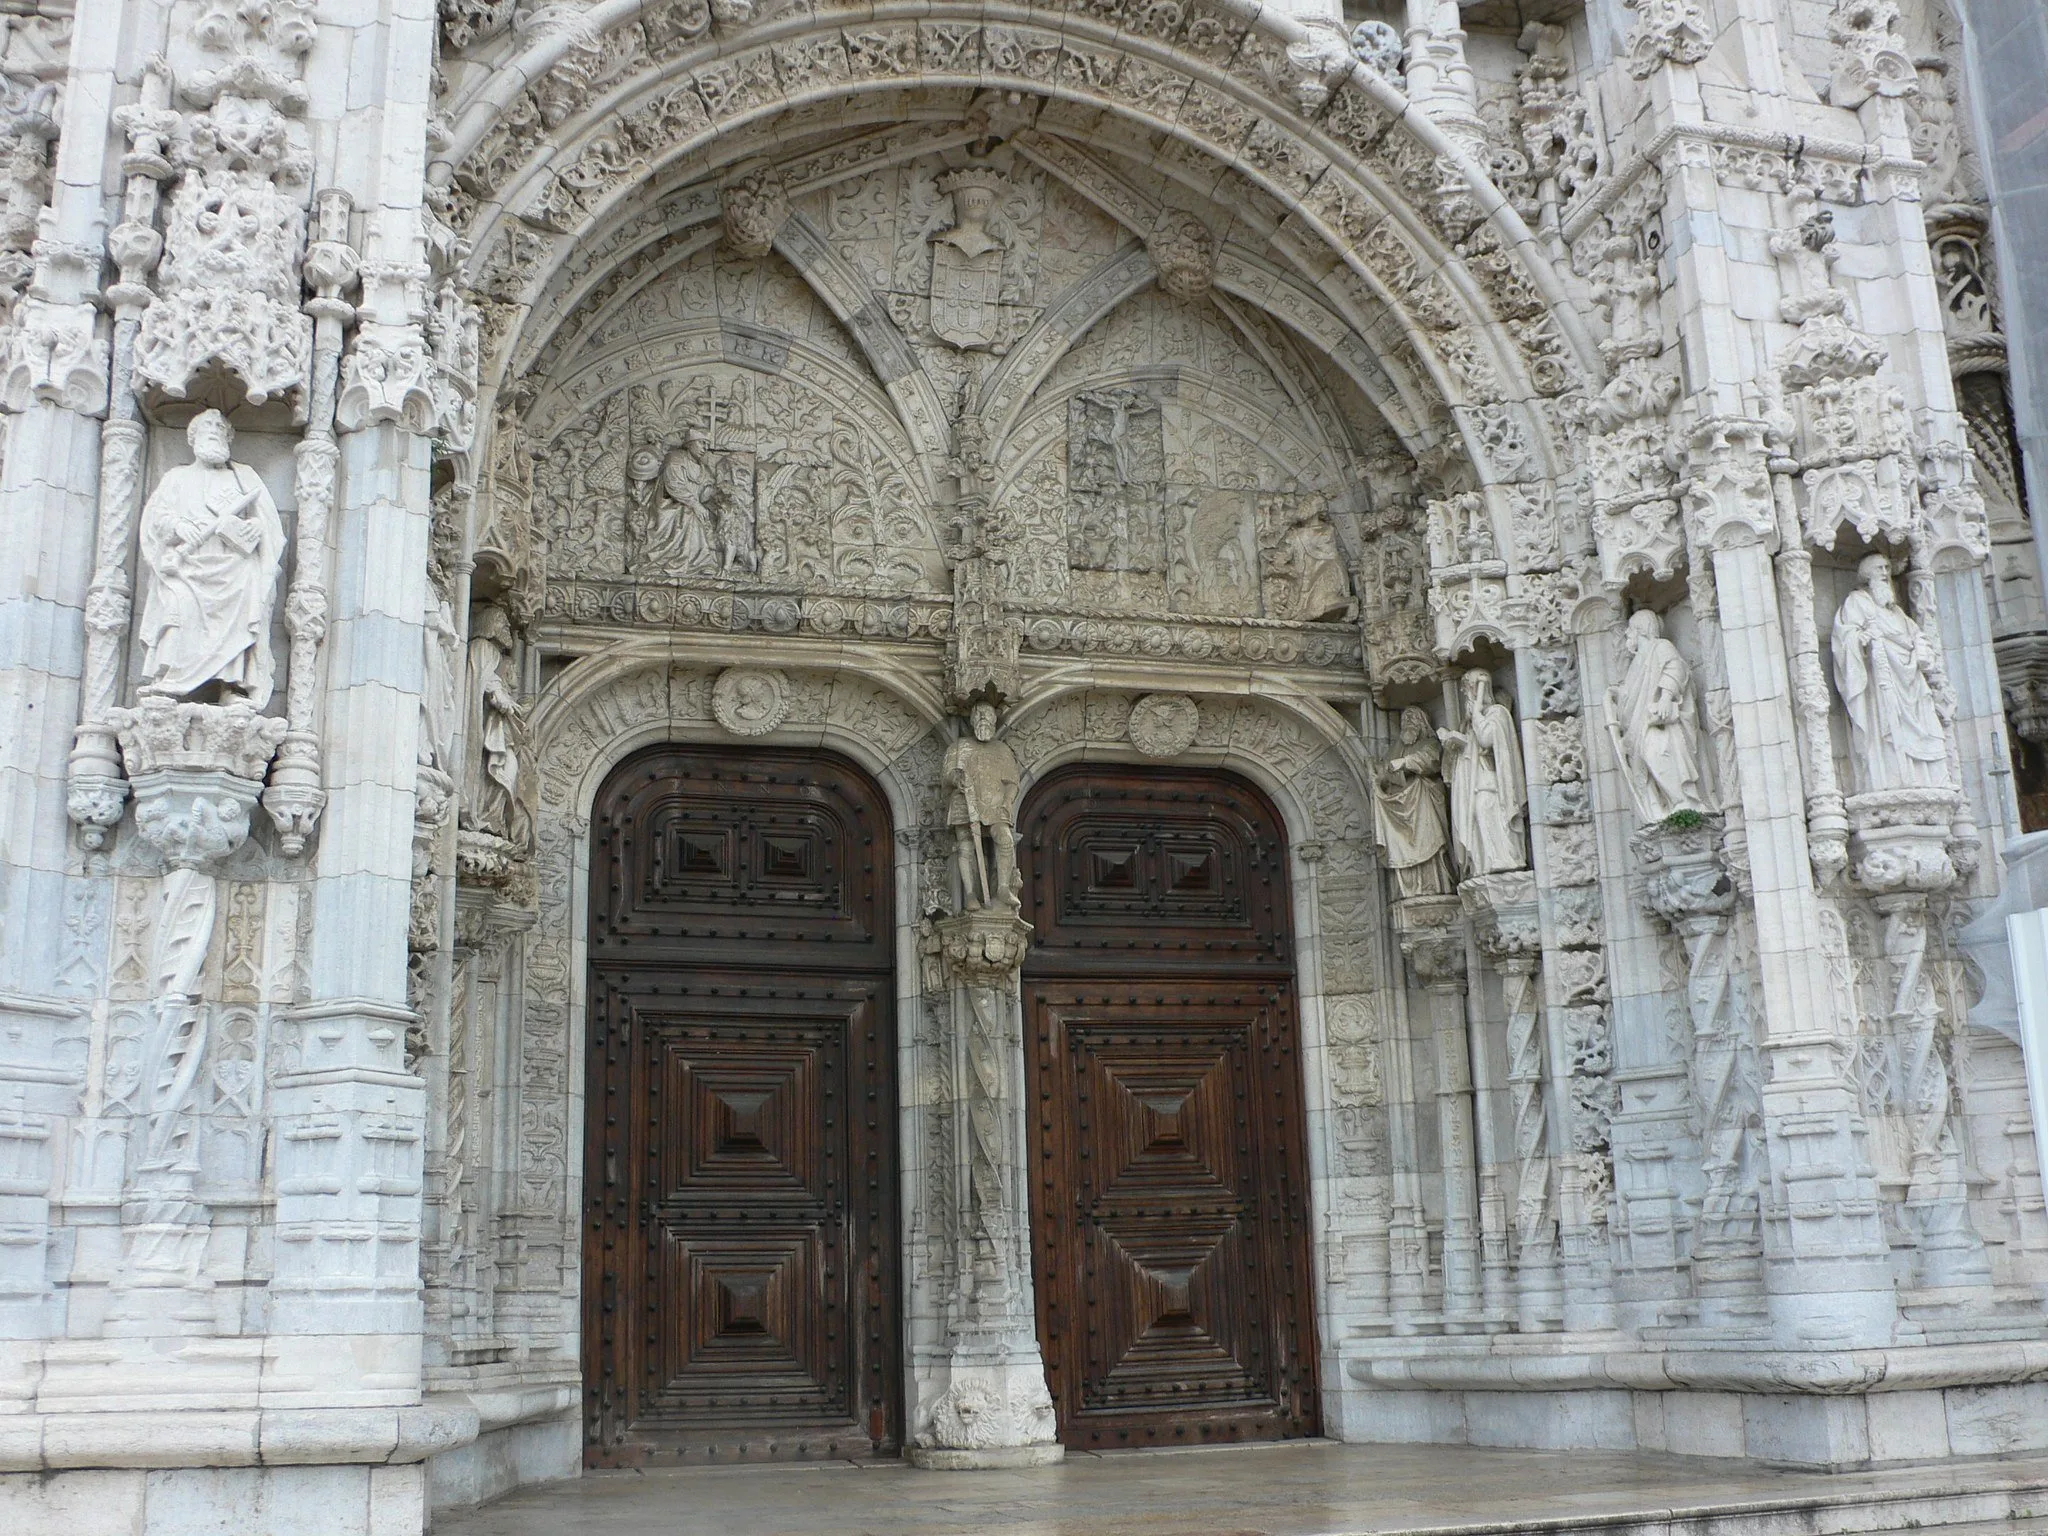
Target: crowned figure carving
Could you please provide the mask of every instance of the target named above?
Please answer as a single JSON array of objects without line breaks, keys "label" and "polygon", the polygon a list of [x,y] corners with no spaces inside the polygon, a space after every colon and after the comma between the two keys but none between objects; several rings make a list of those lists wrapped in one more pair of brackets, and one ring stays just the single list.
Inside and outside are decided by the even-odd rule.
[{"label": "crowned figure carving", "polygon": [[963,349],[992,348],[1001,340],[1001,302],[1007,241],[990,225],[998,215],[996,203],[1008,184],[992,167],[970,166],[941,175],[937,190],[952,197],[954,224],[932,236],[929,298],[932,330],[952,346]]}]

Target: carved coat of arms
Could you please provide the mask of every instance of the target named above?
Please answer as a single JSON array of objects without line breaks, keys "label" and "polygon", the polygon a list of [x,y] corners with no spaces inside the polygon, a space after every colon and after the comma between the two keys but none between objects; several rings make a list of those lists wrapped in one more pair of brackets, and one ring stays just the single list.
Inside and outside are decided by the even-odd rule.
[{"label": "carved coat of arms", "polygon": [[942,175],[937,186],[953,200],[953,226],[933,236],[929,292],[931,329],[943,340],[960,349],[992,348],[1001,340],[1001,304],[1007,242],[989,226],[1005,184],[1000,174],[989,168],[972,166]]}]

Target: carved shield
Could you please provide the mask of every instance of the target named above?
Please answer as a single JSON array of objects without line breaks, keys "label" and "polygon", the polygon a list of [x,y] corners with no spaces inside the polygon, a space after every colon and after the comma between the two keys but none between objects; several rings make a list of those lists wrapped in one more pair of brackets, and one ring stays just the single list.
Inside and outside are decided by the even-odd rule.
[{"label": "carved shield", "polygon": [[999,336],[1003,249],[996,247],[971,256],[943,239],[933,242],[930,290],[931,327],[947,343],[962,349],[985,348],[994,345]]}]

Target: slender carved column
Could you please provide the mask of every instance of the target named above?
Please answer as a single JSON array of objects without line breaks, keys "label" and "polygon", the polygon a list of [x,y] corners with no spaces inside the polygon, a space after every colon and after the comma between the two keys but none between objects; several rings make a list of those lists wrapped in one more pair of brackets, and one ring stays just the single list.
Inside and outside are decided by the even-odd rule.
[{"label": "slender carved column", "polygon": [[153,296],[148,283],[164,245],[155,225],[162,184],[174,174],[163,149],[178,116],[169,107],[170,81],[161,67],[145,71],[140,102],[116,113],[132,145],[122,162],[125,179],[123,218],[109,234],[109,251],[118,266],[118,277],[106,295],[115,312],[108,415],[101,429],[101,457],[95,566],[87,601],[84,695],[69,766],[68,811],[87,850],[102,849],[119,821],[128,791],[111,716],[118,704],[134,594],[133,551],[142,496],[147,431],[133,387],[135,343],[142,316]]},{"label": "slender carved column", "polygon": [[1450,1332],[1471,1332],[1481,1327],[1484,1315],[1470,1055],[1467,1040],[1466,1005],[1467,933],[1456,897],[1416,897],[1397,903],[1396,918],[1402,948],[1429,995],[1444,1204],[1442,1250],[1444,1327]]},{"label": "slender carved column", "polygon": [[953,991],[952,1017],[960,1022],[965,1138],[964,1224],[970,1250],[967,1301],[947,1340],[947,1385],[931,1405],[908,1454],[920,1465],[945,1470],[1050,1464],[1062,1458],[1039,1347],[1030,1281],[1025,1213],[1028,1207],[1020,1155],[1023,1058],[1018,977],[1031,927],[1012,911],[998,906],[971,909],[931,924],[941,965]]},{"label": "slender carved column", "polygon": [[289,856],[301,854],[325,804],[315,717],[318,652],[328,626],[327,562],[329,529],[340,457],[333,430],[343,330],[355,311],[340,295],[355,279],[357,256],[346,240],[351,200],[344,190],[329,187],[318,196],[313,234],[302,269],[315,294],[304,307],[314,321],[307,432],[294,451],[297,511],[292,578],[284,611],[289,643],[286,690],[286,731],[264,795],[264,806],[278,829],[281,849]]},{"label": "slender carved column", "polygon": [[[1830,718],[1831,702],[1819,660],[1811,554],[1801,542],[1789,541],[1774,557],[1780,598],[1788,619],[1793,706],[1800,725],[1802,762],[1806,775],[1809,854],[1818,884],[1828,884],[1846,865],[1848,823],[1836,771]],[[1773,460],[1773,481],[1787,497],[1784,479]]]}]

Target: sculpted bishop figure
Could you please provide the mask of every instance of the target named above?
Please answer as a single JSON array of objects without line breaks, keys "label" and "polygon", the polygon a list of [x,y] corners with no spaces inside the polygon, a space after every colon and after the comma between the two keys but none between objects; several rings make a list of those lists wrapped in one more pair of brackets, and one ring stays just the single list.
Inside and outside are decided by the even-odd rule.
[{"label": "sculpted bishop figure", "polygon": [[1874,553],[1859,563],[1860,589],[1850,594],[1838,611],[1831,638],[1835,676],[1851,725],[1851,750],[1856,788],[1861,792],[1952,787],[1948,770],[1944,704],[1935,654],[1924,632],[1897,603],[1888,556]]},{"label": "sculpted bishop figure", "polygon": [[273,692],[274,672],[270,627],[285,538],[276,505],[252,467],[230,461],[232,431],[222,413],[208,409],[193,420],[186,433],[196,462],[168,470],[142,510],[139,547],[146,577],[139,632],[143,648],[142,693],[180,699],[223,691],[263,706]]},{"label": "sculpted bishop figure", "polygon": [[1705,811],[1697,712],[1689,664],[1664,633],[1658,614],[1645,610],[1631,615],[1623,643],[1628,666],[1620,686],[1608,689],[1608,730],[1639,818],[1647,825],[1658,824],[1678,811]]},{"label": "sculpted bishop figure", "polygon": [[1021,883],[1015,861],[1014,816],[1020,793],[1020,769],[1011,747],[994,739],[997,714],[994,706],[985,702],[974,705],[970,718],[972,734],[951,744],[943,763],[943,778],[949,789],[947,822],[954,835],[957,863],[967,908],[1019,908]]},{"label": "sculpted bishop figure", "polygon": [[1411,705],[1402,711],[1399,746],[1376,769],[1373,801],[1375,834],[1387,865],[1394,873],[1397,893],[1401,898],[1451,894],[1452,886],[1447,857],[1448,838],[1445,788],[1439,774],[1442,752],[1425,711]]},{"label": "sculpted bishop figure", "polygon": [[1461,683],[1465,729],[1438,731],[1444,745],[1452,808],[1452,839],[1467,877],[1524,869],[1528,861],[1522,825],[1527,802],[1519,741],[1512,710],[1493,696],[1491,676],[1477,668],[1466,672]]}]

